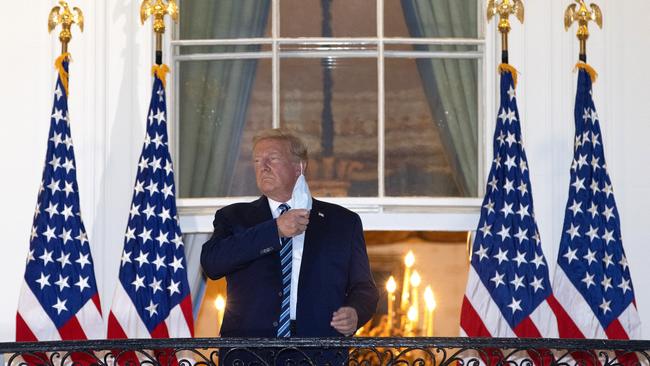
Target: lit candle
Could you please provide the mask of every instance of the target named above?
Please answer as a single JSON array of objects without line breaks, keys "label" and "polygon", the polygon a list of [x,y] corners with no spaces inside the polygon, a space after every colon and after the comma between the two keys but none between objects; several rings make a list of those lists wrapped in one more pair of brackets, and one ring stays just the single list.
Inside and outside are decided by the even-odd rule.
[{"label": "lit candle", "polygon": [[[411,291],[411,303],[414,308],[415,308],[417,313],[419,314],[419,303],[418,296],[419,286],[421,283],[421,278],[417,270],[414,270],[411,276],[411,279],[410,284],[412,288]],[[416,321],[416,327],[417,329],[419,324]]]},{"label": "lit candle", "polygon": [[423,329],[421,333],[424,336],[429,336],[429,327],[428,329],[430,313],[425,309],[424,313],[423,322]]},{"label": "lit candle", "polygon": [[427,286],[424,292],[424,296],[426,307],[425,317],[426,321],[426,336],[433,336],[434,314],[435,309],[437,305],[433,292],[430,286]]},{"label": "lit candle", "polygon": [[407,316],[408,320],[406,329],[409,336],[413,336],[418,320],[418,311],[416,307],[415,306],[411,306],[407,312]]},{"label": "lit candle", "polygon": [[411,267],[414,265],[415,259],[413,252],[409,251],[405,257],[404,261],[405,265],[405,269],[403,285],[400,306],[402,311],[405,312],[408,308],[409,303],[410,287]]},{"label": "lit candle", "polygon": [[390,276],[386,284],[386,288],[388,293],[388,317],[387,322],[389,331],[393,327],[394,311],[395,294],[396,288],[396,282],[393,276]]},{"label": "lit candle", "polygon": [[217,310],[217,321],[218,327],[217,327],[220,333],[220,328],[222,324],[225,307],[225,301],[224,297],[220,294],[218,294],[214,302],[215,306]]}]

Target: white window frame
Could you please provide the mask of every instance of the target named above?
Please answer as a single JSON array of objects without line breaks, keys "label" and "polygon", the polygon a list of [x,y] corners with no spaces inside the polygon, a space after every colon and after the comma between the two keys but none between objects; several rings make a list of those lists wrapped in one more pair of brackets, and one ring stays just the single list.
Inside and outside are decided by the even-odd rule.
[{"label": "white window frame", "polygon": [[[479,113],[478,124],[479,177],[485,178],[490,170],[491,134],[495,123],[488,117],[496,114],[497,76],[497,33],[493,27],[487,28],[480,15],[484,13],[482,0],[477,1],[479,23],[478,28],[479,37],[475,39],[443,38],[406,38],[384,37],[383,20],[383,10],[384,0],[377,0],[377,37],[318,38],[314,37],[294,38],[280,37],[280,0],[272,0],[272,33],[270,38],[187,40],[174,40],[166,37],[164,44],[166,54],[171,55],[173,88],[168,99],[171,120],[170,129],[172,154],[177,158],[179,140],[176,132],[179,115],[175,97],[179,94],[178,72],[180,61],[252,59],[272,59],[272,127],[280,127],[280,59],[284,57],[322,58],[327,56],[353,58],[377,58],[378,88],[378,197],[349,197],[319,198],[323,200],[341,205],[360,214],[365,230],[475,231],[479,218],[482,198],[417,197],[385,197],[384,177],[385,81],[384,58],[462,58],[478,60],[481,71],[478,86]],[[258,197],[224,197],[220,198],[195,198],[177,199],[178,210],[183,231],[187,234],[211,232],[214,211],[231,203],[252,201]],[[271,51],[229,54],[209,53],[180,55],[179,48],[184,46],[252,45],[271,45]],[[280,45],[351,44],[375,45],[377,50],[338,51],[334,52],[316,50],[279,52]],[[453,45],[477,45],[477,51],[460,52],[426,51],[386,51],[384,46],[392,44]],[[478,196],[484,195],[485,186],[484,179],[479,179]],[[178,26],[174,26],[174,35],[178,34]]]}]

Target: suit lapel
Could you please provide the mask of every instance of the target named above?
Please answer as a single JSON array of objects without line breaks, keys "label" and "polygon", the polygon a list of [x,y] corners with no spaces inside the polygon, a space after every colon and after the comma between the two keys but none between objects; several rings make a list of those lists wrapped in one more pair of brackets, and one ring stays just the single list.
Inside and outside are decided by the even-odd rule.
[{"label": "suit lapel", "polygon": [[269,207],[268,200],[266,196],[261,196],[260,198],[252,202],[252,210],[250,218],[254,224],[258,224],[272,219],[273,217],[271,211]]},{"label": "suit lapel", "polygon": [[305,237],[301,268],[301,275],[306,259],[308,264],[313,260],[317,250],[316,250],[321,243],[323,238],[323,233],[325,221],[325,218],[321,211],[321,206],[319,201],[313,200],[312,210],[310,211],[309,222],[307,229],[305,233]]}]

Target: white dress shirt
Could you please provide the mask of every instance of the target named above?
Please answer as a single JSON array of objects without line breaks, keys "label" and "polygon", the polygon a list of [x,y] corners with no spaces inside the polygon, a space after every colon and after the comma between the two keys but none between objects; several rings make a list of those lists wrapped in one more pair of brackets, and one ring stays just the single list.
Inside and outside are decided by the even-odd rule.
[{"label": "white dress shirt", "polygon": [[[300,269],[304,245],[305,233],[300,234],[300,235],[293,237],[292,244],[292,274],[291,281],[290,304],[290,318],[295,321],[296,318],[296,313],[298,289],[298,285]],[[268,198],[270,209],[274,219],[280,216],[281,211],[279,207],[282,203],[286,203],[293,210],[293,204],[292,200],[285,202],[279,202]]]}]

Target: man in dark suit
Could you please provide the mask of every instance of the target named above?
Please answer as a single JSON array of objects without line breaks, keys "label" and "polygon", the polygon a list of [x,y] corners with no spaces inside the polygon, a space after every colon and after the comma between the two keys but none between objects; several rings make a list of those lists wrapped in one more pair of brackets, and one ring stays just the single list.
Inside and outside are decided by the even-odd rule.
[{"label": "man in dark suit", "polygon": [[222,337],[315,337],[350,336],[374,315],[378,298],[378,292],[370,271],[361,222],[358,215],[340,206],[315,200],[310,210],[290,208],[295,202],[294,188],[307,162],[307,151],[303,143],[290,133],[276,129],[259,134],[254,140],[253,155],[257,186],[264,195],[254,202],[233,204],[218,210],[215,215],[213,236],[202,247],[201,261],[204,271],[211,279],[218,279],[225,276],[227,281],[227,303],[221,330]]}]

